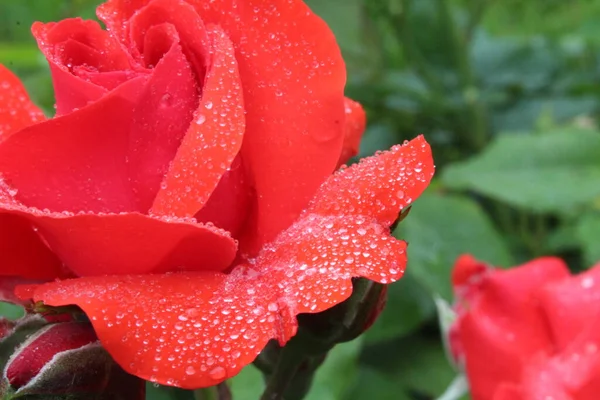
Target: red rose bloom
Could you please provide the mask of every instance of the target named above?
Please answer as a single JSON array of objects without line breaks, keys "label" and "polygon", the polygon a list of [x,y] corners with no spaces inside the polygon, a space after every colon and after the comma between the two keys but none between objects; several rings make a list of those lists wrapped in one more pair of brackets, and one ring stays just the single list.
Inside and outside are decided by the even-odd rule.
[{"label": "red rose bloom", "polygon": [[586,272],[573,277],[562,260],[550,257],[540,258],[510,270],[499,270],[486,266],[469,256],[462,256],[457,262],[453,276],[453,281],[457,298],[456,310],[458,318],[450,333],[450,345],[457,360],[465,367],[473,400],[596,400],[600,391],[600,284],[600,264]]},{"label": "red rose bloom", "polygon": [[17,287],[17,295],[56,306],[76,303],[88,314],[103,345],[126,371],[152,381],[189,388],[214,385],[235,374],[252,361],[272,337],[284,344],[297,330],[296,314],[322,312],[351,295],[351,277],[362,276],[385,284],[401,278],[406,262],[405,243],[390,237],[389,228],[402,208],[411,203],[427,186],[434,172],[430,149],[422,137],[332,175],[335,168],[355,154],[364,126],[364,113],[358,104],[344,98],[345,68],[331,31],[301,1],[284,0],[233,2],[221,0],[111,0],[97,9],[108,30],[104,31],[96,22],[73,19],[33,26],[33,32],[50,65],[55,89],[57,116],[44,122],[41,112],[30,103],[18,79],[0,67],[0,275],[53,283]]}]

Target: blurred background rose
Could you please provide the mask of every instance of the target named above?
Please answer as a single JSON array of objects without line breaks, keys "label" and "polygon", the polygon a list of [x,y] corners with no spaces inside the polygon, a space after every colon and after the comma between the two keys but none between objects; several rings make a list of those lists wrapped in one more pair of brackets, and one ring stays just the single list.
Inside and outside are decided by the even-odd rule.
[{"label": "blurred background rose", "polygon": [[[494,265],[508,267],[542,255],[562,256],[576,273],[600,259],[600,153],[600,135],[595,125],[600,105],[600,0],[495,0],[310,0],[308,4],[331,25],[343,50],[349,70],[348,95],[365,105],[370,123],[361,147],[361,157],[424,133],[432,144],[438,168],[437,179],[399,227],[399,235],[410,243],[408,274],[389,289],[388,305],[380,318],[364,337],[336,347],[319,371],[309,400],[347,400],[362,399],[419,400],[434,399],[444,391],[456,374],[446,359],[435,316],[434,294],[451,301],[450,270],[458,254],[469,253]],[[51,115],[53,98],[48,69],[28,30],[33,20],[52,21],[75,15],[93,19],[97,0],[0,0],[0,62],[20,74],[36,102]],[[262,383],[259,372],[250,366],[231,383],[235,399],[257,399]],[[149,400],[186,399],[193,394],[149,386]],[[7,307],[3,313],[15,313]]]}]

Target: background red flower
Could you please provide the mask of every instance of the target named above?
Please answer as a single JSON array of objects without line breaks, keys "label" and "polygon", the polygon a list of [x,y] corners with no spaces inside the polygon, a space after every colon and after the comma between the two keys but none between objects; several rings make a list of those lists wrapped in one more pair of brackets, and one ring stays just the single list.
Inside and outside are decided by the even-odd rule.
[{"label": "background red flower", "polygon": [[471,257],[462,257],[456,264],[454,275],[463,277],[454,283],[457,300],[458,319],[452,329],[451,346],[466,369],[473,400],[533,400],[545,398],[587,400],[595,399],[600,389],[600,310],[598,280],[600,276],[600,264],[577,276],[571,276],[565,263],[557,258],[540,258],[509,270],[476,267],[482,264]]}]

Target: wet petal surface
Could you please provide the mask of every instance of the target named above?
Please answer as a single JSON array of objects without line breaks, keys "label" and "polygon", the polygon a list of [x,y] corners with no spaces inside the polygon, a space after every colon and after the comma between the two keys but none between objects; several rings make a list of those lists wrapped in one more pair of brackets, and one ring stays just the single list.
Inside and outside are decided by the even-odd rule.
[{"label": "wet petal surface", "polygon": [[411,203],[427,188],[434,172],[434,166],[432,160],[431,149],[422,135],[403,145],[394,146],[390,151],[382,152],[376,156],[363,159],[357,164],[342,169],[327,179],[317,192],[314,199],[309,206],[308,211],[323,215],[366,215],[374,217],[383,225],[389,227],[398,216],[399,212]]},{"label": "wet petal surface", "polygon": [[[0,216],[5,219],[12,218],[20,229],[25,229],[29,225],[36,227],[37,233],[25,232],[24,239],[38,236],[69,269],[79,276],[176,271],[222,270],[228,267],[235,258],[237,247],[235,242],[228,233],[211,225],[199,224],[195,220],[148,216],[137,213],[106,214],[102,213],[57,213],[26,207],[17,200],[4,182],[0,182]],[[42,244],[36,244],[32,249],[32,253],[24,257],[37,257],[35,261],[44,261],[51,266],[55,258],[44,247],[34,252]],[[56,267],[43,271],[43,264],[36,265],[40,275],[53,274]],[[13,268],[20,264],[2,264],[5,269],[0,275],[10,274]],[[24,258],[17,253],[14,257],[18,262]],[[35,279],[43,276],[30,276]]]},{"label": "wet petal surface", "polygon": [[11,134],[19,130],[28,126],[44,120],[45,118],[41,110],[31,102],[24,87],[19,78],[4,66],[0,63],[0,140],[4,140]]},{"label": "wet petal surface", "polygon": [[178,150],[153,204],[151,212],[160,215],[172,215],[182,217],[190,217],[197,213],[206,203],[224,174],[230,167],[241,147],[245,129],[243,96],[239,74],[232,44],[223,31],[215,27],[211,27],[208,32],[213,44],[213,59],[203,87],[202,99],[185,136]]},{"label": "wet petal surface", "polygon": [[[391,237],[388,226],[382,225],[371,209],[364,208],[366,215],[335,215],[307,212],[248,263],[236,266],[230,274],[213,272],[158,275],[112,276],[69,280],[33,287],[23,287],[21,293],[51,305],[78,304],[90,317],[105,347],[126,370],[141,377],[162,383],[189,388],[211,386],[239,372],[243,366],[251,362],[270,339],[275,338],[283,344],[296,333],[297,327],[295,316],[299,313],[314,313],[323,311],[348,298],[352,290],[351,278],[361,276],[382,283],[390,283],[402,277],[406,262],[406,244]],[[390,158],[402,159],[400,151],[375,157],[366,164],[372,166],[379,161],[385,165],[390,164]],[[348,173],[360,182],[360,170],[348,169],[340,174]],[[423,164],[433,164],[427,153],[423,153]]]}]

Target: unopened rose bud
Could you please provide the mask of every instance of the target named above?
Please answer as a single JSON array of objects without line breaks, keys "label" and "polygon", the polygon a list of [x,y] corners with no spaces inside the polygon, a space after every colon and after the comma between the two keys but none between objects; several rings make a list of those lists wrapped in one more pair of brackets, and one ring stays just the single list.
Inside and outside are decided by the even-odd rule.
[{"label": "unopened rose bud", "polygon": [[2,384],[0,388],[0,397],[5,398],[51,395],[53,399],[71,398],[118,399],[144,399],[144,381],[126,374],[112,359],[102,347],[89,323],[70,320],[66,322],[51,322],[38,315],[30,315],[9,329],[0,342],[0,359],[3,363]]}]

